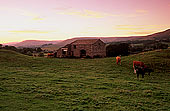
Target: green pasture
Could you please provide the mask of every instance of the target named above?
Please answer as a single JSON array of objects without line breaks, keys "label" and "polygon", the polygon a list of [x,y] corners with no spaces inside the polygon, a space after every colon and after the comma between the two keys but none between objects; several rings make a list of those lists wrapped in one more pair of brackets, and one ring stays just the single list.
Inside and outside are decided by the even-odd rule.
[{"label": "green pasture", "polygon": [[[166,111],[170,110],[170,49],[147,52],[134,55],[126,56],[122,56],[122,65],[117,65],[114,57],[109,58],[89,59],[68,59],[48,58],[44,58],[27,56],[11,51],[0,49],[0,111],[73,111],[93,111],[97,110],[106,111]],[[143,62],[155,71],[150,76],[146,74],[143,80],[140,75],[139,81],[134,73],[133,75],[132,62],[133,60],[139,60]]]}]

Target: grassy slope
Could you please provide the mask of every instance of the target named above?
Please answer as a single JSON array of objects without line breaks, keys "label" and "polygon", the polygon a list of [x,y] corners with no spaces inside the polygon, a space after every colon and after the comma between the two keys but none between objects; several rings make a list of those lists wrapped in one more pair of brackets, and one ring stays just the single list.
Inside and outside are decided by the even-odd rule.
[{"label": "grassy slope", "polygon": [[[122,65],[120,66],[115,64],[115,58],[93,59],[67,59],[45,58],[35,58],[26,56],[10,51],[4,50],[0,50],[0,110],[4,111],[7,110],[15,111],[24,110],[32,111],[33,110],[50,110],[96,110],[130,110],[128,111],[136,110],[140,111],[145,110],[170,110],[170,68],[170,49],[167,50],[157,51],[142,53],[137,55],[133,55],[125,57],[122,57]],[[135,75],[133,74],[132,63],[133,60],[142,60],[148,65],[154,68],[155,72],[151,74],[151,76],[146,75],[144,79],[137,80]]]}]

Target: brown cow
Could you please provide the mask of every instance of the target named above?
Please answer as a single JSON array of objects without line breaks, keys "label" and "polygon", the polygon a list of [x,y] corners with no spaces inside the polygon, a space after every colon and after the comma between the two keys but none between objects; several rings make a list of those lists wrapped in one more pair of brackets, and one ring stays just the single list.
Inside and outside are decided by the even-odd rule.
[{"label": "brown cow", "polygon": [[120,63],[121,66],[121,58],[122,57],[118,56],[116,58],[116,64]]},{"label": "brown cow", "polygon": [[145,74],[147,71],[149,76],[152,71],[153,73],[153,70],[147,67],[143,62],[139,61],[133,61],[133,65],[134,73],[138,74],[137,75],[137,78],[139,78],[139,74],[142,74],[142,77],[143,79]]},{"label": "brown cow", "polygon": [[139,61],[133,61],[133,65],[134,73],[136,73],[135,66],[142,67],[143,68],[147,68],[147,67],[143,62]]}]

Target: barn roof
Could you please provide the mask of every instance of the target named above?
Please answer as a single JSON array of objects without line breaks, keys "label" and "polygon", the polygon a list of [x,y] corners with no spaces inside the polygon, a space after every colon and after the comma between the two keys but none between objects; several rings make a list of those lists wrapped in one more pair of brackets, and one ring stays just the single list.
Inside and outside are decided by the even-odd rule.
[{"label": "barn roof", "polygon": [[82,40],[77,40],[71,43],[72,44],[93,44],[97,41],[101,39],[84,39]]}]

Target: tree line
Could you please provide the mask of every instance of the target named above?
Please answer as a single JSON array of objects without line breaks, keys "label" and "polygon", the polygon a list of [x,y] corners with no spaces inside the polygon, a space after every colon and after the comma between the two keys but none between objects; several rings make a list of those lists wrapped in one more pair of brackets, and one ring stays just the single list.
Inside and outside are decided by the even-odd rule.
[{"label": "tree line", "polygon": [[167,49],[169,47],[168,44],[162,42],[156,41],[146,41],[144,42],[134,41],[134,43],[130,42],[132,43],[128,42],[124,43],[111,43],[107,45],[106,50],[106,56],[109,57],[120,56],[118,55],[126,56],[130,54],[139,53],[141,52],[154,50],[159,49]]},{"label": "tree line", "polygon": [[1,43],[0,45],[0,49],[3,49],[15,51],[20,53],[23,54],[31,56],[33,56],[33,53],[39,53],[41,57],[41,55],[42,49],[40,47],[36,48],[16,48],[15,46],[11,46],[5,45],[4,47]]}]

